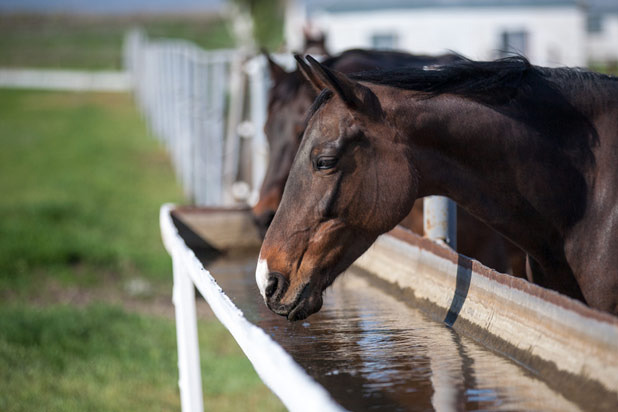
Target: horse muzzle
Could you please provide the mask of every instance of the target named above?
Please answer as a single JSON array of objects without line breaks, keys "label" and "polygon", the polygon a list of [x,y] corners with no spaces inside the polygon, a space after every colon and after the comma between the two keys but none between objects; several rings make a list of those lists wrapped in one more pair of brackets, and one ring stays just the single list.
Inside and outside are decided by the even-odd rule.
[{"label": "horse muzzle", "polygon": [[268,308],[275,313],[286,318],[290,321],[302,320],[321,309],[323,301],[321,291],[313,291],[310,283],[305,284],[295,296],[290,303],[282,303],[289,288],[289,282],[281,273],[274,272],[269,274],[268,281],[265,290],[265,301]]}]

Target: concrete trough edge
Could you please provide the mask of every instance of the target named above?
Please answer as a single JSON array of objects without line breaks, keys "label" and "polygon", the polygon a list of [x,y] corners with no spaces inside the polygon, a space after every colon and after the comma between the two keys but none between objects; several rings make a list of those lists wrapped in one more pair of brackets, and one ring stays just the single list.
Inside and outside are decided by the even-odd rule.
[{"label": "concrete trough edge", "polygon": [[380,238],[354,265],[400,298],[413,306],[420,307],[433,317],[487,346],[512,358],[534,372],[551,378],[560,376],[561,386],[588,387],[596,392],[600,390],[618,401],[618,318],[590,308],[579,302],[521,279],[494,271],[477,262],[438,244],[399,227]]}]

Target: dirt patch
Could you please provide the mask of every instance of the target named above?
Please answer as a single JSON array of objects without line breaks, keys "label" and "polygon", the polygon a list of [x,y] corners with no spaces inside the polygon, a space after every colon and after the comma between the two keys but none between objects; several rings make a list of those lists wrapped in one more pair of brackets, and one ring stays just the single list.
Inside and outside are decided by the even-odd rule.
[{"label": "dirt patch", "polygon": [[[53,305],[70,305],[78,307],[84,307],[94,303],[103,303],[115,305],[122,307],[127,311],[152,316],[174,319],[175,313],[172,298],[172,286],[166,287],[162,285],[154,285],[142,279],[136,278],[125,281],[102,282],[103,284],[95,287],[89,286],[66,286],[55,280],[46,281],[35,293],[24,300],[35,306],[42,307]],[[196,300],[197,314],[200,319],[214,319],[214,315],[206,301],[197,293]],[[6,303],[25,299],[9,295],[2,300]]]}]

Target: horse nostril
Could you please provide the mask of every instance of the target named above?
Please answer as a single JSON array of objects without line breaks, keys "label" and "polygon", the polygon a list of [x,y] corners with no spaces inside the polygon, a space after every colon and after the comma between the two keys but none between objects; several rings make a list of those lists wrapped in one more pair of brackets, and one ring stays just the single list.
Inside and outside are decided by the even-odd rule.
[{"label": "horse nostril", "polygon": [[285,292],[288,282],[282,274],[275,272],[269,274],[268,281],[265,290],[265,295],[268,301],[280,299]]},{"label": "horse nostril", "polygon": [[267,285],[265,290],[265,294],[267,298],[271,298],[277,289],[278,280],[277,277],[271,275],[268,280]]}]

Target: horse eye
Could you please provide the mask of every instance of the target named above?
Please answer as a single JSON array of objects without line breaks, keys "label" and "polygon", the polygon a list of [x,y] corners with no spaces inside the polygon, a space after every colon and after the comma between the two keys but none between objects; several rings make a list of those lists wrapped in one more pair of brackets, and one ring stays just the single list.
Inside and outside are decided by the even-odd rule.
[{"label": "horse eye", "polygon": [[323,170],[332,169],[337,163],[337,158],[333,156],[322,156],[317,159],[315,165],[317,170]]}]

